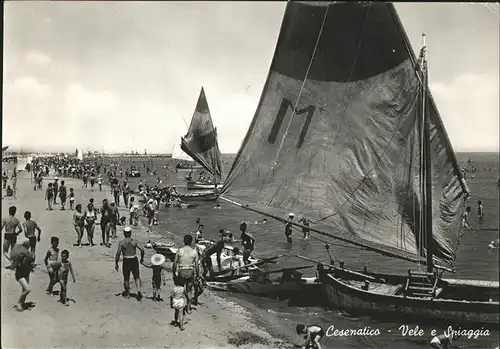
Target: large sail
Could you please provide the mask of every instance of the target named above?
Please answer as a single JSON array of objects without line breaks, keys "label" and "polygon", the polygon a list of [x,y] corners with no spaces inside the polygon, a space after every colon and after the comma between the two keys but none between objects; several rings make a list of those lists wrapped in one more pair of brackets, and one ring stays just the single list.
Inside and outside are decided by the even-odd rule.
[{"label": "large sail", "polygon": [[221,155],[218,144],[217,137],[217,132],[213,125],[211,116],[203,87],[202,87],[196,107],[186,136],[182,138],[181,148],[188,154],[206,170],[214,176],[217,182],[220,182],[222,178],[222,172]]},{"label": "large sail", "polygon": [[193,159],[181,149],[181,143],[182,137],[183,136],[179,137],[180,142],[176,142],[172,153],[172,158],[175,159],[185,161],[193,162]]},{"label": "large sail", "polygon": [[[421,89],[416,59],[392,3],[308,3],[288,2],[270,70],[253,120],[222,190],[223,197],[268,214],[285,218],[288,211],[309,216],[315,223],[314,228],[329,235],[394,257],[425,263],[426,243],[419,235],[422,203],[420,186],[419,140],[418,123],[422,116],[419,94]],[[466,189],[454,153],[431,95],[427,93],[431,140],[433,203],[433,239],[431,246],[436,265],[452,270],[457,249]]]}]

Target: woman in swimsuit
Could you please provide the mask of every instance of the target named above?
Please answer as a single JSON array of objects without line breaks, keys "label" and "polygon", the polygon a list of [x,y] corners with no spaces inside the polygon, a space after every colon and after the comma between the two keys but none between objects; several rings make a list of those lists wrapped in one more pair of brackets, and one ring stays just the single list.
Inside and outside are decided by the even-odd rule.
[{"label": "woman in swimsuit", "polygon": [[83,234],[85,222],[84,215],[82,212],[82,206],[81,204],[77,204],[75,208],[77,210],[76,211],[73,216],[73,223],[75,230],[77,234],[77,240],[76,244],[73,245],[75,246],[81,246],[81,241]]},{"label": "woman in swimsuit", "polygon": [[47,252],[44,261],[45,265],[46,265],[49,276],[49,285],[46,291],[49,295],[53,293],[53,287],[57,282],[57,273],[59,265],[59,251],[58,247],[59,243],[59,237],[51,237],[51,246]]},{"label": "woman in swimsuit", "polygon": [[97,213],[92,204],[90,202],[87,206],[87,210],[84,214],[84,219],[86,224],[85,228],[86,228],[88,240],[90,244],[90,246],[94,246],[95,245],[93,241],[94,232],[95,228],[95,222],[97,218]]}]

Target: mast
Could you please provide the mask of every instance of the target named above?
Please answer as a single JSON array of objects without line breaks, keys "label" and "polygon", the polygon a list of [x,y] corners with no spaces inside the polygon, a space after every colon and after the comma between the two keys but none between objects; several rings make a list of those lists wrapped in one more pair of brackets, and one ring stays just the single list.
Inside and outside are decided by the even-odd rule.
[{"label": "mast", "polygon": [[432,241],[433,243],[432,218],[432,178],[431,165],[430,136],[429,124],[426,107],[428,82],[426,49],[425,38],[425,32],[422,36],[423,55],[422,60],[422,109],[423,131],[423,151],[421,155],[423,158],[423,175],[424,191],[422,196],[424,199],[423,219],[424,225],[421,230],[425,230],[427,272],[432,273],[434,268],[433,264]]}]

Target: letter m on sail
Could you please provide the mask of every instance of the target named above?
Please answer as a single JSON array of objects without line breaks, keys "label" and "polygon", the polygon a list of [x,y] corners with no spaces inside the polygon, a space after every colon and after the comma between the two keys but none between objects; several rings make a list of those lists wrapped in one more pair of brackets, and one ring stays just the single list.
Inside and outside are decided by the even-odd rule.
[{"label": "letter m on sail", "polygon": [[[273,145],[276,141],[276,140],[279,133],[288,110],[294,112],[294,107],[289,99],[283,98],[280,106],[277,113],[272,127],[270,133],[268,137],[268,142]],[[302,109],[295,109],[295,115],[301,115],[306,114],[306,119],[302,128],[298,141],[297,148],[300,148],[302,145],[306,135],[314,113],[315,111],[315,106],[310,105]]]}]

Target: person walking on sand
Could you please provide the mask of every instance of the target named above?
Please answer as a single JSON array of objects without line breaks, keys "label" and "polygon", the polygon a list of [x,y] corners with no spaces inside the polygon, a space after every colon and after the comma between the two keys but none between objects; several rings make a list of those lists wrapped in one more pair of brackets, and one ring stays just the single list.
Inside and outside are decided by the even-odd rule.
[{"label": "person walking on sand", "polygon": [[17,194],[17,172],[15,168],[14,170],[11,178],[12,184],[13,194],[15,198]]},{"label": "person walking on sand", "polygon": [[185,285],[183,285],[184,280],[179,277],[174,277],[174,284],[175,286],[172,292],[170,299],[170,304],[174,311],[174,320],[170,324],[173,326],[178,326],[182,332],[184,329],[184,313],[187,306],[187,302],[185,293]]},{"label": "person walking on sand", "polygon": [[61,202],[61,206],[60,210],[65,210],[65,206],[67,197],[67,187],[65,186],[65,182],[63,179],[59,188],[59,197]]},{"label": "person walking on sand", "polygon": [[22,232],[22,228],[19,220],[15,217],[17,210],[17,206],[9,206],[9,216],[2,219],[2,230],[5,229],[3,246],[3,253],[9,262],[11,262],[10,258],[8,254],[10,248],[11,252],[16,243],[18,235]]},{"label": "person walking on sand", "polygon": [[57,283],[57,274],[59,266],[59,247],[58,249],[59,241],[59,237],[51,237],[51,246],[48,250],[44,259],[44,262],[46,266],[49,277],[49,284],[46,290],[47,294],[52,294],[54,285]]},{"label": "person walking on sand", "polygon": [[95,228],[95,222],[97,219],[97,211],[96,211],[91,203],[87,204],[87,209],[84,214],[85,226],[85,228],[87,232],[87,237],[91,247],[95,245],[93,241],[94,234]]},{"label": "person walking on sand", "polygon": [[16,245],[12,252],[11,257],[12,263],[15,270],[15,276],[16,280],[20,285],[22,289],[21,294],[16,305],[15,306],[16,310],[21,311],[25,310],[25,305],[26,299],[31,290],[29,286],[29,276],[34,266],[34,256],[29,252],[30,242],[27,238],[18,245]]},{"label": "person walking on sand", "polygon": [[102,185],[103,183],[101,175],[99,174],[97,181],[98,183],[100,193],[101,191],[102,193]]},{"label": "person walking on sand", "polygon": [[113,201],[111,201],[110,204],[111,217],[110,222],[110,230],[112,238],[115,239],[117,238],[116,228],[118,223],[120,219],[120,215],[118,209]]},{"label": "person walking on sand", "polygon": [[111,211],[107,199],[103,199],[102,206],[100,210],[101,215],[101,219],[100,224],[102,236],[102,241],[100,245],[109,247],[111,246],[109,243],[110,233]]},{"label": "person walking on sand", "polygon": [[[32,253],[34,261],[35,259],[36,261],[36,253],[35,255],[36,246],[37,242],[40,242],[41,233],[41,229],[37,223],[35,221],[31,220],[31,213],[30,211],[26,211],[24,215],[25,221],[22,225],[24,229],[25,237],[29,239],[30,245],[29,244],[30,249],[30,253]],[[36,237],[35,233],[35,229],[38,233],[38,237]]]},{"label": "person walking on sand", "polygon": [[48,203],[48,206],[46,210],[52,210],[52,204],[54,193],[54,191],[52,185],[53,185],[52,183],[48,183],[48,186],[46,190],[45,197]]},{"label": "person walking on sand", "polygon": [[136,253],[138,248],[141,253],[141,257],[140,262],[143,263],[144,259],[144,250],[140,245],[137,240],[131,237],[131,228],[127,226],[123,229],[124,239],[119,242],[115,258],[115,271],[119,270],[118,262],[119,264],[120,256],[123,254],[122,270],[124,281],[123,280],[124,291],[121,295],[128,298],[130,295],[130,272],[133,276],[137,290],[137,300],[141,301],[142,297],[141,287],[142,287],[139,270],[139,262]]},{"label": "person walking on sand", "polygon": [[64,249],[61,253],[61,259],[60,266],[58,272],[58,280],[61,287],[60,296],[60,301],[63,305],[67,306],[69,305],[67,295],[67,287],[68,277],[70,272],[74,283],[76,282],[73,268],[71,263],[69,260],[69,251]]},{"label": "person walking on sand", "polygon": [[147,268],[151,268],[153,272],[152,277],[152,282],[153,292],[152,301],[162,301],[160,296],[161,288],[161,284],[166,285],[164,270],[166,270],[163,264],[165,263],[165,257],[161,254],[154,254],[151,258],[151,263],[152,264],[148,265],[144,263],[141,264]]},{"label": "person walking on sand", "polygon": [[174,277],[178,277],[182,279],[183,284],[185,288],[185,292],[187,304],[187,311],[191,312],[191,301],[192,297],[191,295],[195,277],[198,277],[199,273],[198,253],[192,246],[193,239],[192,235],[184,235],[184,246],[179,249],[175,255],[172,269],[173,271]]},{"label": "person walking on sand", "polygon": [[75,208],[76,210],[74,214],[73,215],[73,225],[75,230],[77,234],[77,242],[72,246],[76,246],[80,247],[81,245],[81,240],[83,235],[84,227],[85,223],[84,214],[82,211],[82,206],[81,204],[77,204]]},{"label": "person walking on sand", "polygon": [[75,198],[74,189],[72,188],[70,188],[69,197],[70,210],[74,210],[74,204]]},{"label": "person walking on sand", "polygon": [[52,187],[53,187],[53,193],[54,191],[53,198],[53,204],[57,204],[57,199],[59,186],[58,177],[55,177]]}]

